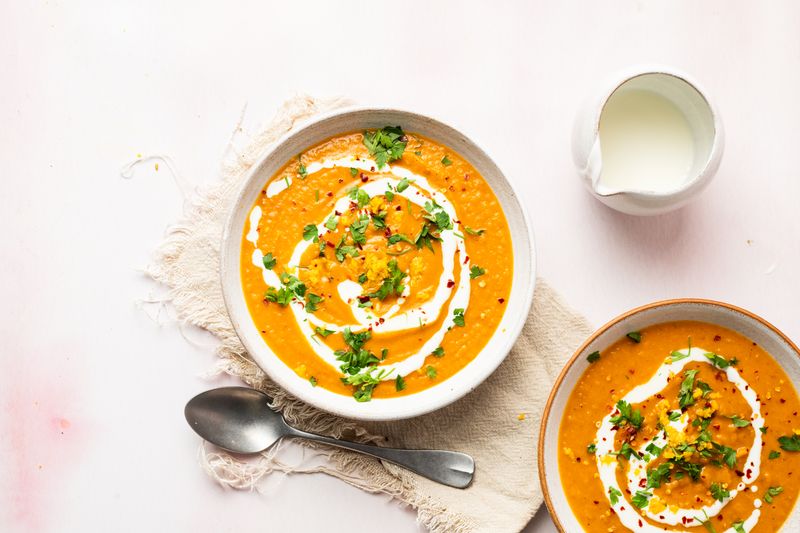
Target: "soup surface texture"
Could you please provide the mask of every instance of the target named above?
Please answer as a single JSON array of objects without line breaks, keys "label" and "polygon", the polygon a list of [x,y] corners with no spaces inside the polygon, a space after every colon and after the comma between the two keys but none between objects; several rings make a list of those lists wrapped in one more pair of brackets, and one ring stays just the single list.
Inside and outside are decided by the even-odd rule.
[{"label": "soup surface texture", "polygon": [[243,291],[252,317],[271,350],[312,387],[321,387],[362,400],[415,393],[448,379],[475,358],[499,326],[509,296],[513,266],[512,243],[506,219],[492,189],[468,162],[441,144],[392,126],[379,130],[346,134],[327,140],[292,159],[273,176],[254,203],[242,237],[241,272]]},{"label": "soup surface texture", "polygon": [[776,532],[792,511],[800,485],[800,405],[796,391],[779,365],[759,346],[736,332],[711,324],[695,322],[669,322],[633,332],[605,350],[588,356],[590,363],[570,397],[562,419],[559,440],[559,467],[569,504],[586,531],[659,531]]}]

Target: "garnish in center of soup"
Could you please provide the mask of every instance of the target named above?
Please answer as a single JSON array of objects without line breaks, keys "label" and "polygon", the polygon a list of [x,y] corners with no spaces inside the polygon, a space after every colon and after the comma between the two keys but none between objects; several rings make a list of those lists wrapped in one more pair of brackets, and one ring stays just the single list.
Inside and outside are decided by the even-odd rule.
[{"label": "garnish in center of soup", "polygon": [[786,374],[764,349],[737,333],[711,324],[695,322],[671,322],[630,333],[606,350],[589,355],[589,366],[573,390],[563,415],[559,438],[559,469],[570,506],[587,531],[695,531],[726,532],[776,531],[790,514],[798,495],[800,471],[800,401]]},{"label": "garnish in center of soup", "polygon": [[417,392],[446,380],[468,364],[481,350],[500,324],[509,297],[513,264],[510,232],[501,208],[489,185],[467,161],[445,146],[395,126],[334,137],[298,155],[272,177],[253,206],[243,235],[241,263],[243,290],[252,317],[272,351],[310,385],[353,396],[359,402]]}]

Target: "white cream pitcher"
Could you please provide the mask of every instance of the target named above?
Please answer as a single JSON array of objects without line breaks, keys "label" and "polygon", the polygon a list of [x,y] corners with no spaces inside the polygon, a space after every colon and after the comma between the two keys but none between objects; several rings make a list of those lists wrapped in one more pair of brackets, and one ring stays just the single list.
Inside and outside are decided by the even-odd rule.
[{"label": "white cream pitcher", "polygon": [[573,158],[579,173],[592,194],[605,204],[621,212],[634,215],[652,215],[665,213],[683,206],[709,183],[719,166],[723,150],[724,134],[720,116],[707,95],[691,77],[674,69],[661,67],[640,67],[617,74],[585,102],[576,117],[572,140]]}]

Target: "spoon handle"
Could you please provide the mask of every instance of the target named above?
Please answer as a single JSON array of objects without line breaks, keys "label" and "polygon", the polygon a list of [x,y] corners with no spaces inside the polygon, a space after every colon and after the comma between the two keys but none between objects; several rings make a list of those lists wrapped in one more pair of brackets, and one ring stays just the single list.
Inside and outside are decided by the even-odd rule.
[{"label": "spoon handle", "polygon": [[355,451],[396,464],[429,479],[445,485],[457,488],[465,488],[469,486],[473,478],[474,470],[474,461],[471,456],[458,452],[439,450],[418,450],[387,448],[341,440],[302,431],[291,427],[287,436],[301,438]]}]

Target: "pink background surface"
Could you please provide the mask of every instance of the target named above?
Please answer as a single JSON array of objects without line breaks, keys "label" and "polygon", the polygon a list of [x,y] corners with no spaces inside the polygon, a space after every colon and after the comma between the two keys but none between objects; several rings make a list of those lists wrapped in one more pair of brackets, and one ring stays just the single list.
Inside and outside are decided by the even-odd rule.
[{"label": "pink background surface", "polygon": [[[502,8],[479,2],[333,3],[204,3],[122,2],[6,2],[0,22],[0,70],[4,83],[0,107],[0,159],[3,168],[0,219],[3,228],[0,335],[0,531],[349,531],[353,522],[375,524],[386,532],[418,531],[414,514],[382,496],[368,495],[323,475],[271,479],[265,494],[227,492],[212,484],[195,462],[199,442],[182,419],[183,403],[194,394],[213,385],[199,376],[213,365],[213,339],[188,327],[183,333],[198,345],[187,343],[166,310],[140,305],[136,300],[164,293],[137,271],[180,212],[181,198],[165,167],[140,167],[133,180],[120,179],[119,168],[140,153],[169,153],[183,177],[198,185],[214,180],[228,138],[246,103],[245,126],[252,130],[268,119],[282,100],[295,93],[350,96],[361,103],[405,107],[449,121],[484,146],[520,188],[536,229],[540,273],[597,326],[630,307],[665,298],[689,296],[723,299],[761,314],[796,340],[800,338],[798,314],[800,255],[800,179],[797,162],[800,151],[800,5],[778,1],[759,11],[752,2],[503,2]],[[720,107],[727,132],[726,151],[716,180],[696,202],[677,213],[641,220],[614,213],[589,197],[574,174],[568,145],[572,119],[579,101],[606,73],[641,62],[666,62],[696,75]],[[527,531],[552,531],[546,513],[541,512]]]}]

